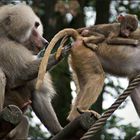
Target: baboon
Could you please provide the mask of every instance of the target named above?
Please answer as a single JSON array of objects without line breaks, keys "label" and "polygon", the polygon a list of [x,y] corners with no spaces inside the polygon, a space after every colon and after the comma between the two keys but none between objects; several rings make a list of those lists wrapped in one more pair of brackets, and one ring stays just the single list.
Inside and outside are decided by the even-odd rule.
[{"label": "baboon", "polygon": [[[0,85],[1,89],[0,96],[0,111],[6,106],[10,104],[16,105],[24,112],[29,105],[31,105],[33,110],[42,122],[48,129],[52,134],[58,133],[62,128],[51,105],[51,100],[55,93],[54,89],[49,72],[46,73],[44,81],[39,90],[35,90],[35,85],[40,63],[43,58],[35,58],[35,54],[36,54],[44,47],[48,44],[47,40],[42,37],[43,29],[42,24],[39,18],[33,11],[30,7],[24,4],[19,4],[15,5],[9,4],[11,5],[5,5],[0,8]],[[7,137],[11,139],[26,139],[28,135],[28,121],[24,115],[23,120],[19,125],[19,126],[12,131],[10,133]],[[49,57],[49,63],[46,70],[49,70],[60,61],[67,52],[68,51],[68,47],[62,51],[62,55],[57,60],[54,53]]]}]

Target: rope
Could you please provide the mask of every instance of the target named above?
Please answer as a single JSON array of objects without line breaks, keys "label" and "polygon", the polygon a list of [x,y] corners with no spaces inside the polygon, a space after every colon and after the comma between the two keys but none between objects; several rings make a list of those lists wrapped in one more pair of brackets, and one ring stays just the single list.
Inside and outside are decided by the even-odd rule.
[{"label": "rope", "polygon": [[140,85],[140,74],[138,75],[137,75],[135,79],[131,81],[128,87],[118,98],[106,112],[94,123],[91,127],[83,136],[80,140],[88,140],[94,136],[97,131],[101,129],[101,128],[105,123],[106,121],[113,113],[120,105],[132,92],[138,85],[139,83]]}]

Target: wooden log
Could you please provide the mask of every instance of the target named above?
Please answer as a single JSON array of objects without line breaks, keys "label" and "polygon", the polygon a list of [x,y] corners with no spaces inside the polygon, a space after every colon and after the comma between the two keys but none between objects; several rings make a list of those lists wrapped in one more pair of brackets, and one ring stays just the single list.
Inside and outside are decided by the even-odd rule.
[{"label": "wooden log", "polygon": [[87,133],[87,131],[94,123],[97,120],[92,113],[88,112],[85,113],[81,114],[81,115],[71,122],[66,126],[65,126],[63,130],[53,137],[51,140],[77,140],[81,138],[86,131]]},{"label": "wooden log", "polygon": [[1,111],[3,112],[0,112],[0,139],[4,138],[7,134],[19,124],[22,118],[22,112],[17,106],[13,105],[10,105],[6,107]]}]

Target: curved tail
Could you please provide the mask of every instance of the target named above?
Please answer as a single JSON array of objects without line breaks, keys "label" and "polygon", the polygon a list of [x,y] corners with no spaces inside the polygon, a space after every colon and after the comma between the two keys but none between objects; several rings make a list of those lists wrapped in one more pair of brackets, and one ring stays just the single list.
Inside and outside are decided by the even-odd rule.
[{"label": "curved tail", "polygon": [[80,39],[80,36],[78,32],[74,29],[70,28],[68,28],[63,30],[62,30],[57,33],[53,38],[49,44],[45,52],[44,57],[43,57],[40,65],[37,79],[36,86],[35,88],[38,90],[40,87],[42,83],[46,72],[46,68],[48,63],[48,60],[52,50],[57,42],[61,39],[66,36],[70,36],[73,37],[74,40],[78,39],[79,37]]}]

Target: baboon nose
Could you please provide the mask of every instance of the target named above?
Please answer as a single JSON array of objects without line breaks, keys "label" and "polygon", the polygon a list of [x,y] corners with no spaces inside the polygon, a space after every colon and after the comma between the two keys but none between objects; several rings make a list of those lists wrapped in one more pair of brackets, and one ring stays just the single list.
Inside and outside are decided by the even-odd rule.
[{"label": "baboon nose", "polygon": [[42,41],[44,46],[47,47],[49,43],[44,37]]}]

